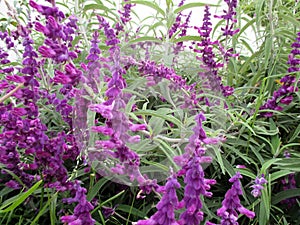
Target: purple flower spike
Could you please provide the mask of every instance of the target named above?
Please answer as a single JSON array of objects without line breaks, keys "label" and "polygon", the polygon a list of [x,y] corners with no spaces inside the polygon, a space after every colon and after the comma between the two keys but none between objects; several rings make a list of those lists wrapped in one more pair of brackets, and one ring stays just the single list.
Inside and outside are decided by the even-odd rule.
[{"label": "purple flower spike", "polygon": [[[194,156],[195,157],[191,157],[186,168],[185,167],[186,172],[186,176],[184,180],[185,184],[186,184],[184,193],[184,197],[183,201],[186,209],[180,216],[180,224],[185,225],[198,225],[203,219],[202,204],[200,197],[200,195],[211,197],[212,193],[207,191],[210,187],[211,184],[215,184],[215,180],[209,180],[204,178],[204,172],[201,163],[203,163],[202,157],[198,157]],[[211,163],[211,157],[209,161]],[[209,160],[203,160],[206,162]]]},{"label": "purple flower spike", "polygon": [[175,216],[174,209],[178,208],[179,204],[176,193],[176,189],[180,188],[180,185],[175,175],[172,175],[168,180],[166,184],[160,191],[163,192],[163,196],[159,203],[158,203],[156,207],[158,211],[152,216],[147,220],[141,220],[136,223],[133,224],[137,225],[178,225],[180,224],[176,221]]},{"label": "purple flower spike", "polygon": [[240,31],[237,29],[234,30],[234,25],[237,21],[235,17],[236,16],[236,12],[235,10],[237,6],[237,0],[224,0],[228,6],[228,10],[223,10],[224,14],[220,16],[214,16],[217,18],[223,19],[226,21],[226,25],[225,28],[221,28],[222,32],[223,30],[223,35],[228,36],[232,36]]},{"label": "purple flower spike", "polygon": [[262,174],[260,178],[258,177],[256,177],[255,182],[255,184],[251,186],[254,189],[251,192],[251,193],[254,197],[258,197],[261,196],[261,190],[265,189],[264,188],[263,185],[267,183],[267,181],[264,177],[264,174]]},{"label": "purple flower spike", "polygon": [[[273,110],[282,111],[284,108],[279,105],[280,104],[289,105],[293,100],[293,96],[291,95],[297,91],[298,91],[298,87],[295,87],[296,77],[293,75],[289,74],[285,76],[280,80],[281,87],[276,91],[274,91],[273,96],[264,104],[259,108],[262,110],[268,109]],[[291,73],[295,72],[300,71],[300,61],[298,58],[300,54],[300,32],[299,32],[295,42],[290,46],[294,49],[292,49],[290,55],[288,56],[288,60],[287,64],[289,64],[288,72]],[[273,112],[264,112],[260,114],[265,117],[271,117],[273,116]]]},{"label": "purple flower spike", "polygon": [[[204,65],[200,67],[206,71],[199,73],[200,77],[204,79],[204,86],[209,88],[210,90],[221,93],[226,97],[232,94],[234,90],[232,87],[222,85],[222,78],[218,74],[218,69],[223,67],[223,64],[216,61],[216,56],[213,51],[214,45],[218,45],[221,50],[224,50],[220,43],[217,41],[212,41],[210,38],[210,34],[212,30],[211,15],[209,6],[205,6],[204,14],[203,23],[201,27],[195,27],[202,39],[201,42],[197,44],[201,49],[194,49],[194,52],[200,53],[200,56],[197,56],[197,59],[203,62]],[[228,57],[228,53],[224,52],[224,57],[227,61]]]},{"label": "purple flower spike", "polygon": [[231,189],[229,189],[226,193],[225,198],[222,202],[222,207],[217,211],[217,215],[221,217],[221,225],[238,225],[237,218],[238,220],[238,212],[245,215],[249,218],[251,218],[251,219],[255,217],[255,213],[254,212],[249,210],[242,206],[240,202],[239,195],[243,194],[241,187],[240,181],[238,180],[242,178],[242,176],[238,171],[233,177],[228,180],[232,183],[233,183]]},{"label": "purple flower spike", "polygon": [[[281,179],[281,182],[283,186],[283,190],[285,191],[286,190],[295,189],[297,188],[295,176],[295,173],[292,173],[292,172],[285,177],[286,178]],[[288,207],[286,208],[291,208],[295,205],[297,204],[297,199],[298,201],[299,197],[292,197],[294,198],[290,198],[282,200],[281,203],[286,205]],[[289,158],[291,157],[290,153],[287,151],[284,152],[284,157]]]},{"label": "purple flower spike", "polygon": [[75,191],[75,196],[74,198],[70,198],[64,199],[64,201],[70,204],[71,203],[76,202],[78,203],[74,210],[74,215],[64,216],[61,217],[61,221],[69,224],[70,225],[78,225],[76,224],[83,225],[93,225],[95,224],[95,220],[91,217],[90,211],[94,208],[91,203],[87,201],[86,196],[86,189],[81,187],[79,182],[75,181],[73,188],[74,193]]}]

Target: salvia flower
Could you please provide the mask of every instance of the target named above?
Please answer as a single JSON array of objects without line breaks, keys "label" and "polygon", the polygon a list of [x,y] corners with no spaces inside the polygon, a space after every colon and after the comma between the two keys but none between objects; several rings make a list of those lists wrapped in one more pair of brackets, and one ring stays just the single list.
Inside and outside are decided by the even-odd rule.
[{"label": "salvia flower", "polygon": [[[293,93],[297,92],[299,88],[295,86],[296,78],[293,74],[289,74],[280,79],[282,80],[278,83],[282,84],[278,90],[274,91],[273,96],[264,104],[259,108],[262,110],[268,109],[273,110],[282,111],[283,109],[282,105],[289,105],[293,100]],[[289,73],[300,71],[300,61],[299,57],[300,53],[300,32],[299,32],[295,42],[292,44],[292,48],[291,52],[288,57],[288,61],[287,63],[291,66],[287,69]],[[271,117],[273,116],[273,112],[262,112],[261,115],[265,117]]]},{"label": "salvia flower", "polygon": [[70,225],[78,225],[76,224],[85,225],[93,225],[95,224],[95,220],[91,217],[90,211],[94,208],[91,203],[87,201],[86,196],[86,189],[81,187],[79,181],[75,181],[72,191],[76,193],[74,198],[65,199],[64,201],[70,204],[71,203],[75,202],[79,203],[76,206],[74,210],[74,214],[72,215],[63,216],[61,217],[61,221]]},{"label": "salvia flower", "polygon": [[288,58],[288,60],[287,64],[291,66],[288,68],[288,72],[290,73],[300,71],[300,61],[299,57],[300,53],[300,32],[298,32],[297,35],[295,42],[291,45],[292,48],[291,53]]},{"label": "salvia flower", "polygon": [[53,6],[52,7],[40,5],[35,2],[36,1],[30,0],[29,3],[30,6],[35,9],[41,14],[45,16],[47,19],[50,16],[54,17],[59,18],[59,20],[66,18],[64,17],[66,16],[62,13],[64,12],[59,11],[57,7]]},{"label": "salvia flower", "polygon": [[[295,176],[295,173],[292,173],[291,171],[291,173],[282,179],[281,182],[283,186],[283,190],[285,191],[286,190],[295,189],[297,188]],[[290,198],[282,200],[281,203],[286,204],[288,208],[290,208],[296,204],[297,204],[297,199],[300,197],[292,197],[294,198]],[[289,158],[290,158],[290,153],[287,151],[284,152],[284,157]]]},{"label": "salvia flower", "polygon": [[[190,136],[188,145],[185,148],[185,152],[182,156],[178,156],[174,158],[175,162],[183,168],[179,172],[178,170],[178,175],[184,175],[184,182],[186,185],[184,191],[184,197],[181,203],[181,205],[185,207],[185,211],[180,215],[179,224],[184,225],[198,225],[203,219],[202,204],[200,196],[212,197],[212,193],[208,191],[210,189],[210,185],[216,184],[216,181],[212,179],[206,179],[204,176],[204,171],[201,164],[204,163],[211,163],[212,159],[211,157],[205,155],[206,149],[203,147],[209,139],[206,134],[202,126],[202,121],[206,119],[203,114],[199,113],[196,117],[196,125],[193,129],[194,133]],[[214,145],[218,141],[213,141]]]},{"label": "salvia flower", "polygon": [[[106,101],[99,104],[92,104],[89,106],[90,110],[100,113],[106,120],[104,125],[99,126],[103,128],[92,127],[94,131],[105,132],[109,139],[107,140],[97,140],[95,143],[95,147],[104,149],[109,152],[109,156],[116,158],[116,164],[111,169],[112,173],[121,175],[128,175],[131,181],[137,181],[141,190],[148,194],[153,189],[157,189],[158,187],[155,180],[151,180],[141,174],[139,169],[140,163],[139,155],[128,147],[127,144],[139,142],[141,138],[138,134],[133,136],[128,132],[131,130],[136,131],[145,129],[144,125],[134,126],[124,111],[128,97],[123,93],[123,89],[127,86],[126,82],[123,76],[126,72],[122,66],[120,58],[120,47],[118,46],[119,40],[115,31],[103,17],[97,15],[100,26],[100,29],[103,30],[106,37],[106,44],[110,46],[109,55],[106,59],[106,62],[111,62],[111,65],[107,65],[107,69],[109,69],[112,75],[107,80]],[[103,158],[102,154],[99,158]],[[98,157],[94,155],[93,158]]]},{"label": "salvia flower", "polygon": [[205,11],[203,21],[202,27],[195,27],[198,31],[199,34],[202,38],[200,43],[196,43],[199,49],[194,49],[194,53],[195,52],[202,54],[196,58],[204,64],[200,67],[205,71],[199,73],[200,77],[201,77],[205,80],[203,86],[210,90],[218,93],[222,93],[224,97],[231,95],[233,92],[233,88],[222,85],[222,80],[217,71],[225,65],[216,61],[216,56],[213,50],[213,45],[219,45],[218,41],[211,41],[210,34],[212,30],[212,24],[210,18],[211,14],[208,6],[205,6]]},{"label": "salvia flower", "polygon": [[239,213],[246,215],[247,217],[251,219],[255,217],[255,213],[254,212],[247,209],[243,206],[242,206],[240,202],[239,195],[243,194],[241,187],[240,180],[242,176],[238,171],[233,177],[228,180],[232,183],[233,183],[231,188],[227,191],[225,195],[225,199],[222,202],[222,206],[221,208],[217,210],[217,215],[222,218],[221,219],[221,225],[238,225],[238,217]]},{"label": "salvia flower", "polygon": [[235,19],[236,14],[237,0],[225,0],[223,1],[227,4],[228,8],[227,10],[223,10],[224,14],[220,16],[215,16],[216,18],[220,18],[225,20],[226,22],[225,28],[221,28],[222,32],[223,30],[223,35],[228,36],[232,36],[240,31],[238,30],[240,29],[234,29],[234,26],[237,21],[236,17]]},{"label": "salvia flower", "polygon": [[185,174],[184,183],[186,184],[184,192],[184,196],[183,203],[186,210],[180,215],[180,221],[179,219],[180,224],[185,225],[198,225],[203,219],[204,214],[201,210],[203,205],[200,198],[201,194],[203,196],[211,197],[212,193],[207,191],[210,187],[211,184],[215,184],[215,180],[204,179],[204,172],[201,163],[210,163],[212,159],[211,158],[196,156],[196,155],[191,157],[184,169],[185,169]]},{"label": "salvia flower", "polygon": [[263,185],[267,183],[267,181],[264,176],[264,174],[262,174],[261,177],[256,177],[255,182],[254,180],[255,184],[251,186],[254,189],[251,192],[251,193],[254,197],[258,197],[261,196],[261,192],[264,188],[264,186]]},{"label": "salvia flower", "polygon": [[124,0],[125,5],[124,3],[123,9],[122,11],[120,10],[117,12],[120,14],[120,18],[121,22],[118,22],[115,27],[116,27],[117,33],[118,34],[119,32],[124,30],[124,24],[125,26],[127,22],[128,23],[131,19],[130,15],[131,13],[131,8],[136,5],[134,4],[128,3],[129,0]]},{"label": "salvia flower", "polygon": [[175,175],[171,175],[173,176],[169,177],[167,182],[165,186],[159,190],[163,193],[163,196],[159,202],[156,206],[157,210],[158,211],[147,220],[141,220],[136,223],[133,224],[138,225],[179,225],[175,218],[175,214],[174,209],[178,208],[179,204],[176,193],[176,189],[180,188],[180,185]]},{"label": "salvia flower", "polygon": [[110,207],[102,206],[102,213],[105,219],[109,218],[111,216],[115,213],[115,209],[116,209],[118,205],[113,206],[115,207]]}]

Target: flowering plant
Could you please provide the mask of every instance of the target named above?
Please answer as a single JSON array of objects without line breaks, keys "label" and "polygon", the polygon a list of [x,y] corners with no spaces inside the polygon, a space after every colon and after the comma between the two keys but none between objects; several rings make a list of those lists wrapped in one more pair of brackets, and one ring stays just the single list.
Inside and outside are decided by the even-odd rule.
[{"label": "flowering plant", "polygon": [[[91,225],[95,224],[186,225],[213,224],[280,224],[297,223],[299,211],[299,91],[299,35],[296,31],[300,23],[293,19],[298,13],[298,3],[282,5],[278,2],[265,3],[252,14],[251,8],[243,8],[244,1],[224,0],[224,10],[213,15],[213,8],[219,5],[195,2],[166,0],[164,7],[151,0],[125,0],[118,4],[113,1],[82,1],[28,0],[18,5],[5,1],[7,12],[1,17],[0,42],[0,170],[0,214],[1,224],[37,224],[42,221],[47,224]],[[257,49],[251,46],[244,35],[250,26],[257,36]],[[143,5],[154,11],[153,15],[140,20],[138,8]],[[197,15],[197,24],[191,24],[195,9],[200,9],[203,16]],[[218,19],[217,25],[213,23],[212,18]],[[287,9],[282,13],[279,8]]]}]

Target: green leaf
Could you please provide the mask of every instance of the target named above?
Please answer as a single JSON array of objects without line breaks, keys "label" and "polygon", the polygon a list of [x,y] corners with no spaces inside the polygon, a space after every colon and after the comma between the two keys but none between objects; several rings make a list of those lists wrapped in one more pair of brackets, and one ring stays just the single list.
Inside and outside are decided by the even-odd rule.
[{"label": "green leaf", "polygon": [[50,216],[51,225],[55,225],[57,221],[56,215],[57,201],[57,193],[55,193],[55,194],[51,199],[49,210]]},{"label": "green leaf", "polygon": [[161,40],[157,38],[149,36],[142,36],[144,37],[140,37],[132,40],[127,43],[130,44],[146,41],[149,41],[161,43]]},{"label": "green leaf", "polygon": [[2,198],[6,195],[13,191],[14,189],[7,187],[5,187],[1,189],[0,193],[0,197]]},{"label": "green leaf", "polygon": [[291,189],[285,190],[281,192],[280,192],[273,197],[272,200],[272,204],[277,204],[283,200],[290,198],[291,198],[295,197],[300,196],[300,188],[295,188],[297,189]]},{"label": "green leaf", "polygon": [[144,212],[140,210],[135,208],[128,205],[120,204],[119,206],[118,204],[117,210],[118,210],[122,211],[126,213],[130,213],[135,216],[142,217],[142,218],[147,216]]},{"label": "green leaf", "polygon": [[183,126],[183,125],[180,120],[179,120],[176,118],[172,116],[165,115],[157,112],[158,111],[150,110],[140,110],[136,112],[133,113],[136,115],[153,116],[161,118],[170,122],[171,122],[177,126],[179,127],[177,128],[182,128]]},{"label": "green leaf", "polygon": [[15,196],[10,199],[8,199],[5,203],[7,204],[3,204],[0,208],[0,213],[5,213],[13,210],[19,206],[21,204],[40,186],[43,181],[44,180],[41,180],[36,183],[29,189],[25,192],[19,194]]},{"label": "green leaf", "polygon": [[173,158],[177,155],[175,150],[167,143],[164,141],[157,138],[155,138],[154,141],[158,143],[160,148],[166,156],[171,164],[172,164],[172,167],[176,169],[174,170],[178,170],[179,168],[179,166],[174,162]]},{"label": "green leaf", "polygon": [[109,180],[105,178],[101,178],[89,191],[87,195],[87,200],[90,201],[98,194],[100,190],[103,186],[103,185],[109,181]]},{"label": "green leaf", "polygon": [[276,167],[274,168],[277,168],[281,170],[290,170],[296,172],[300,172],[300,168],[299,159],[297,158],[284,158],[286,159],[281,159],[275,163]]},{"label": "green leaf", "polygon": [[236,35],[237,35],[236,38],[239,38],[242,33],[248,28],[251,26],[253,26],[254,22],[255,24],[255,19],[254,19],[247,21],[249,20],[243,17],[242,19],[246,20],[247,22],[240,30]]},{"label": "green leaf", "polygon": [[260,174],[266,174],[268,168],[277,162],[281,160],[282,159],[271,159],[267,161],[262,165],[260,172]]},{"label": "green leaf", "polygon": [[88,4],[90,5],[85,5],[83,9],[84,13],[85,12],[89,10],[102,10],[106,12],[111,11],[110,9],[102,4]]},{"label": "green leaf", "polygon": [[256,175],[252,173],[249,169],[237,169],[241,174],[250,178],[254,180],[255,180],[256,176]]},{"label": "green leaf", "polygon": [[266,225],[269,219],[270,213],[270,203],[267,190],[266,191],[266,188],[262,190],[261,200],[260,207],[260,212],[258,216],[259,218],[259,225]]},{"label": "green leaf", "polygon": [[31,225],[32,225],[36,224],[40,217],[44,214],[45,214],[45,213],[48,209],[49,211],[48,206],[51,204],[52,200],[57,198],[57,193],[58,195],[57,191],[52,197],[53,198],[49,198],[47,202],[39,212],[37,215],[30,224]]},{"label": "green leaf", "polygon": [[300,124],[299,124],[293,133],[288,142],[289,142],[289,143],[293,141],[297,138],[299,138],[300,130]]},{"label": "green leaf", "polygon": [[108,203],[117,198],[123,194],[124,194],[125,190],[122,191],[108,199],[104,201],[95,208],[91,213],[91,214],[95,213],[98,209]]},{"label": "green leaf", "polygon": [[250,51],[252,55],[254,54],[253,50],[249,44],[248,42],[243,39],[240,39],[240,40],[247,49],[248,50]]},{"label": "green leaf", "polygon": [[256,23],[259,28],[261,18],[262,18],[263,13],[261,13],[263,9],[263,6],[265,2],[265,0],[259,0],[261,1],[257,1],[256,7],[255,10],[256,17],[255,15],[256,21]]},{"label": "green leaf", "polygon": [[175,43],[187,41],[200,41],[203,39],[199,36],[187,35],[189,36],[185,36],[177,38],[173,41]]},{"label": "green leaf", "polygon": [[214,154],[217,158],[217,161],[220,166],[220,168],[223,174],[225,174],[225,168],[223,160],[221,153],[220,148],[219,146],[212,146],[214,153]]},{"label": "green leaf", "polygon": [[207,5],[213,7],[217,7],[220,5],[210,4],[198,2],[193,2],[195,3],[191,3],[185,4],[182,6],[174,10],[174,14],[176,14],[184,10],[197,7],[202,7]]},{"label": "green leaf", "polygon": [[296,18],[289,15],[282,14],[280,15],[281,19],[283,19],[290,22],[291,23],[295,26],[298,27],[300,27],[300,23]]},{"label": "green leaf", "polygon": [[165,13],[164,10],[161,9],[158,4],[152,2],[139,0],[132,0],[134,1],[130,1],[130,3],[144,5],[149,7],[155,10],[159,13],[164,17],[165,17]]},{"label": "green leaf", "polygon": [[274,173],[270,174],[271,178],[271,182],[275,181],[280,178],[290,174],[293,173],[289,170],[279,170],[281,171],[273,172]]},{"label": "green leaf", "polygon": [[151,119],[149,121],[149,126],[151,126],[152,130],[152,135],[155,136],[159,134],[163,131],[163,126],[165,122],[165,120],[161,118],[155,117],[151,117]]}]

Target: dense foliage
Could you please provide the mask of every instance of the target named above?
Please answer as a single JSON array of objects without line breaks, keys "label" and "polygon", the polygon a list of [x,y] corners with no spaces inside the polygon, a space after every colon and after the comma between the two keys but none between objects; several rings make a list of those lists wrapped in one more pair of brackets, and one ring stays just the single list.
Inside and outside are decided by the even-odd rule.
[{"label": "dense foliage", "polygon": [[[50,224],[89,225],[96,224],[179,225],[300,224],[300,163],[300,95],[299,91],[300,51],[299,1],[247,0],[224,0],[225,11],[213,16],[216,5],[193,2],[166,0],[163,8],[157,1],[143,0],[124,0],[120,5],[112,0],[38,1],[30,0],[18,2],[5,1],[8,11],[1,16],[0,39],[1,44],[0,53],[0,224]],[[203,10],[195,27],[190,24],[191,16],[195,8]],[[142,17],[139,6],[143,6],[152,14],[148,17]],[[250,29],[255,34],[255,40],[248,39]],[[213,17],[219,21],[215,26],[211,21]]]}]

